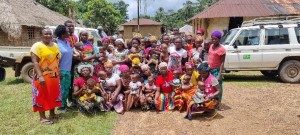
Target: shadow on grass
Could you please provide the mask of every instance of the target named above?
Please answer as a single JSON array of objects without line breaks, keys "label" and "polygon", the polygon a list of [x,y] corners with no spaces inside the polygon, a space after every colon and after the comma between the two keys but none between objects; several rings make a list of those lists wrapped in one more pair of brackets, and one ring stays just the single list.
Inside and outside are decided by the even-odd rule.
[{"label": "shadow on grass", "polygon": [[280,82],[280,79],[277,77],[266,77],[262,75],[244,75],[228,74],[224,74],[224,81],[229,82]]},{"label": "shadow on grass", "polygon": [[18,84],[25,83],[23,79],[15,78],[12,79],[10,78],[6,80],[6,84],[9,85],[13,85]]}]

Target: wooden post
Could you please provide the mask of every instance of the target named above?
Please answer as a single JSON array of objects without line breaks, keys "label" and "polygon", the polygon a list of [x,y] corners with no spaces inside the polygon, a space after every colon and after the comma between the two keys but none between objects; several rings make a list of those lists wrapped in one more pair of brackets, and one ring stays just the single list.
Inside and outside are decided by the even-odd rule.
[{"label": "wooden post", "polygon": [[138,34],[140,32],[139,29],[139,28],[140,22],[139,24],[140,15],[139,17],[140,13],[139,14],[140,10],[139,12],[140,8],[140,0],[137,0],[137,4],[138,14],[138,18],[137,16],[138,20],[137,19],[138,27]]}]

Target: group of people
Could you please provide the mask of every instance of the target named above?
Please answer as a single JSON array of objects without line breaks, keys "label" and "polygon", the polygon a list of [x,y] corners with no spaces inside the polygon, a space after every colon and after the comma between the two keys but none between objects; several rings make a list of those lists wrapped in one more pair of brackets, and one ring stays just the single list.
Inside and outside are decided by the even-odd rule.
[{"label": "group of people", "polygon": [[[221,32],[217,31],[212,32],[211,39],[205,40],[204,35],[206,34],[203,28],[198,29],[195,34],[188,34],[181,36],[178,32],[178,28],[174,28],[172,35],[163,34],[159,40],[156,36],[143,37],[139,34],[135,34],[133,38],[125,42],[121,35],[117,38],[107,37],[102,38],[102,46],[97,46],[87,31],[81,31],[78,38],[74,33],[74,24],[70,21],[66,21],[64,25],[58,25],[54,32],[55,38],[54,40],[50,29],[43,29],[41,32],[41,41],[34,44],[31,49],[32,62],[34,63],[34,76],[32,85],[33,103],[33,111],[40,113],[40,122],[43,124],[53,124],[53,119],[59,119],[62,117],[54,112],[56,108],[62,112],[65,112],[68,106],[67,101],[69,101],[69,107],[78,107],[79,111],[85,114],[89,114],[98,111],[115,111],[122,114],[133,108],[140,108],[144,111],[155,109],[160,111],[171,110],[178,110],[181,112],[187,112],[185,118],[191,120],[193,112],[202,112],[210,114],[212,117],[216,115],[216,109],[222,110],[221,106],[222,94],[222,72],[226,54],[225,48],[220,44]],[[46,118],[45,111],[50,111],[50,117]]]}]

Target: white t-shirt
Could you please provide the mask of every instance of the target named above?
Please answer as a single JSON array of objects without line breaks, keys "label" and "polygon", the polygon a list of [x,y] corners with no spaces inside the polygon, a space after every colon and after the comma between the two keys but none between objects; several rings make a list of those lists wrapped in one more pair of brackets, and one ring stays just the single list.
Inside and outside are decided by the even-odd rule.
[{"label": "white t-shirt", "polygon": [[142,85],[141,82],[137,81],[139,82],[130,82],[129,85],[130,88],[134,90],[131,90],[130,94],[138,94],[139,93],[139,89]]},{"label": "white t-shirt", "polygon": [[187,51],[184,49],[182,48],[178,51],[175,50],[177,49],[171,50],[170,49],[170,54],[169,58],[168,67],[169,70],[178,69],[182,68],[181,67],[181,64],[182,58],[187,58]]},{"label": "white t-shirt", "polygon": [[118,74],[113,73],[111,78],[107,79],[106,78],[107,84],[113,84],[111,85],[115,86],[118,84],[116,83],[119,79],[120,81],[120,78]]}]

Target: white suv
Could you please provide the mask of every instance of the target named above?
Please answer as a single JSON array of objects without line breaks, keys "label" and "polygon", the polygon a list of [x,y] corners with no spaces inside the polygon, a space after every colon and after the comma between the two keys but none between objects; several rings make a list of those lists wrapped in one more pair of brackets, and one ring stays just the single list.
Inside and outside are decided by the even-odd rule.
[{"label": "white suv", "polygon": [[248,22],[244,22],[242,27],[230,30],[222,39],[221,42],[226,48],[226,58],[224,67],[226,71],[260,71],[266,76],[272,77],[279,76],[283,82],[292,83],[296,83],[300,82],[300,17],[297,18],[293,17],[292,19],[285,17],[283,21],[282,18],[276,18],[274,21],[274,18],[261,19],[261,18],[252,20]]}]

